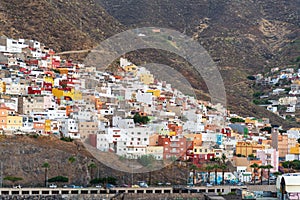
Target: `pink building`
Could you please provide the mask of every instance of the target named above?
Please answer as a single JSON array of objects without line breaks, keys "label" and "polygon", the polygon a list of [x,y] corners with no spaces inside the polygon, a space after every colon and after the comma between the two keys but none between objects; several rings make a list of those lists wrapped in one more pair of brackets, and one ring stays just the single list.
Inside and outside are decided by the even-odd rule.
[{"label": "pink building", "polygon": [[277,149],[266,149],[262,150],[257,150],[256,156],[262,161],[262,165],[267,165],[269,164],[273,166],[273,168],[269,171],[273,172],[277,172],[278,170],[279,159],[279,155],[278,151],[275,150]]}]

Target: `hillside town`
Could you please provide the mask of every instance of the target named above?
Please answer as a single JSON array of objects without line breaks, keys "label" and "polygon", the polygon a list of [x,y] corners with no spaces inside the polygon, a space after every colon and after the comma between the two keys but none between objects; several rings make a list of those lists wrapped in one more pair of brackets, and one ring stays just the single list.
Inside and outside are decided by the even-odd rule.
[{"label": "hillside town", "polygon": [[[225,182],[230,183],[250,183],[269,180],[281,173],[291,172],[296,168],[287,170],[283,163],[299,160],[300,148],[300,128],[296,127],[285,130],[280,126],[275,126],[266,118],[259,119],[251,117],[244,117],[233,114],[221,105],[213,105],[208,102],[199,100],[176,89],[166,80],[158,80],[146,68],[137,66],[125,58],[121,58],[114,73],[110,72],[98,71],[96,66],[87,66],[78,62],[64,59],[56,54],[53,50],[34,40],[12,39],[1,37],[0,42],[0,92],[1,96],[0,117],[0,132],[5,135],[26,134],[49,136],[60,138],[86,141],[101,152],[112,152],[125,159],[138,159],[146,155],[150,155],[157,160],[173,160],[188,161],[198,169],[206,168],[206,173],[199,173],[192,178],[191,182],[196,184],[209,178],[209,183],[221,184]],[[213,160],[219,160],[219,168],[215,169],[206,163]],[[228,164],[229,160],[234,171],[230,171]],[[297,93],[298,89],[292,89],[289,93]],[[283,99],[282,102],[291,102]],[[222,175],[225,171],[224,181]],[[293,106],[297,105],[295,100]]]},{"label": "hillside town", "polygon": [[253,95],[254,99],[253,102],[256,104],[264,107],[271,112],[277,115],[286,120],[293,122],[299,122],[299,116],[300,100],[299,96],[300,92],[300,70],[299,66],[300,58],[296,58],[293,65],[290,65],[281,69],[278,67],[271,68],[269,72],[264,75],[260,74],[256,74],[253,78],[255,82],[255,87],[256,91]]}]

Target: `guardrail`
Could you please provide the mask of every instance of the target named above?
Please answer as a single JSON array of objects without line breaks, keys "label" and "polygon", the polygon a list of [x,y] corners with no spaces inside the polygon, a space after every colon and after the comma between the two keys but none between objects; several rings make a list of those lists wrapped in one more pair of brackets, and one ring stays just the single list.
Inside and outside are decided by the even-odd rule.
[{"label": "guardrail", "polygon": [[266,191],[272,191],[276,190],[276,186],[270,186],[266,187],[266,185],[244,186],[228,186],[214,186],[208,187],[204,186],[194,187],[182,187],[178,188],[174,187],[159,187],[137,188],[131,188],[119,187],[107,189],[101,188],[22,188],[18,189],[14,188],[0,188],[0,195],[52,195],[85,194],[107,194],[130,193],[217,193],[221,193],[226,194],[230,192],[234,192],[238,189],[244,188],[247,189],[252,189]]}]

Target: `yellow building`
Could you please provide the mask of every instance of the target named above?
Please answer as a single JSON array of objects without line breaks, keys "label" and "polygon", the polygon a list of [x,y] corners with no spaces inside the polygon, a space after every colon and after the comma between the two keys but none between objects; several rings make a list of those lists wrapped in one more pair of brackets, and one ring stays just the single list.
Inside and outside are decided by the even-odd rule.
[{"label": "yellow building", "polygon": [[6,83],[2,81],[0,81],[0,93],[5,93],[6,91]]},{"label": "yellow building", "polygon": [[46,121],[45,119],[45,133],[50,133],[51,131],[51,120],[47,119]]},{"label": "yellow building", "polygon": [[152,89],[145,91],[148,93],[152,93],[155,97],[159,97],[161,93],[161,91],[159,90],[150,90]]},{"label": "yellow building", "polygon": [[80,100],[82,99],[82,95],[81,91],[77,90],[76,91],[73,87],[71,90],[72,91],[65,91],[61,89],[55,88],[52,89],[52,93],[55,97],[59,98],[64,97],[71,97],[73,101],[74,100]]},{"label": "yellow building", "polygon": [[251,124],[255,126],[256,126],[257,122],[257,119],[247,117],[245,120],[245,124]]},{"label": "yellow building", "polygon": [[125,66],[124,69],[126,72],[132,74],[134,76],[138,75],[137,74],[138,68],[136,65],[127,65],[129,66]]},{"label": "yellow building", "polygon": [[140,81],[143,83],[147,85],[155,83],[154,82],[154,78],[152,74],[144,73],[145,74],[141,74],[140,77]]},{"label": "yellow building", "polygon": [[23,125],[23,118],[20,116],[7,116],[7,129],[8,129],[14,130],[21,129]]},{"label": "yellow building", "polygon": [[193,150],[194,154],[214,154],[214,151],[208,147],[198,146],[194,146]]},{"label": "yellow building", "polygon": [[52,85],[53,87],[54,81],[53,77],[49,76],[45,76],[44,78],[44,82],[49,83],[53,84]]},{"label": "yellow building", "polygon": [[169,136],[176,136],[176,132],[174,131],[170,131],[169,134]]},{"label": "yellow building", "polygon": [[300,145],[298,142],[295,146],[290,148],[290,153],[293,154],[298,154],[299,156],[300,152]]},{"label": "yellow building", "polygon": [[256,156],[256,154],[257,150],[261,150],[264,149],[264,146],[260,144],[258,144],[255,142],[237,142],[236,147],[236,152],[237,156],[239,154],[243,155],[247,157],[252,154],[255,156]]}]

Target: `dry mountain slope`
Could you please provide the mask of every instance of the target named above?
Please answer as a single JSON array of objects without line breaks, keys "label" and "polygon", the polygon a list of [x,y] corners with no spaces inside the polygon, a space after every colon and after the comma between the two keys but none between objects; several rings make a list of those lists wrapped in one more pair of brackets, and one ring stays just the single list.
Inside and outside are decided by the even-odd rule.
[{"label": "dry mountain slope", "polygon": [[[85,148],[82,143],[78,141],[74,142],[65,142],[60,140],[55,137],[43,137],[41,136],[37,138],[25,136],[1,136],[0,138],[0,157],[3,164],[3,176],[15,176],[24,178],[17,183],[26,186],[43,186],[44,182],[44,168],[42,168],[43,163],[48,162],[50,165],[48,176],[50,178],[57,176],[65,176],[70,178],[70,182],[74,184],[87,185],[91,179],[96,178],[98,175],[103,178],[107,176],[112,176],[117,178],[119,184],[125,183],[130,184],[133,178],[134,183],[140,180],[148,180],[148,173],[141,174],[135,173],[133,175],[112,169],[97,161]],[[185,177],[187,168],[174,165],[171,172],[168,167],[152,173],[152,179],[153,183],[162,181],[175,182],[182,184],[186,181]],[[92,170],[87,167],[93,162],[97,165],[97,169]],[[71,163],[68,161],[71,156],[75,157],[75,162]],[[4,181],[5,186],[11,184],[9,181]],[[104,155],[108,157],[110,155]]]},{"label": "dry mountain slope", "polygon": [[[281,67],[292,63],[295,58],[300,54],[300,19],[299,15],[300,11],[300,1],[288,0],[268,0],[264,1],[252,0],[247,1],[233,0],[203,0],[199,1],[191,0],[179,0],[175,1],[163,0],[148,0],[144,1],[138,0],[133,1],[117,0],[98,0],[105,7],[109,13],[121,22],[129,27],[139,27],[148,26],[165,27],[175,29],[185,33],[198,40],[210,54],[218,65],[226,85],[229,107],[235,112],[248,116],[265,117],[269,117],[273,122],[278,124],[283,123],[281,119],[261,108],[259,108],[251,103],[252,91],[248,84],[235,84],[241,82],[247,83],[247,76],[257,73],[268,71],[269,67],[277,66]],[[186,77],[192,77],[192,85],[197,88],[199,83],[195,82],[196,77],[192,74]],[[178,69],[182,67],[171,62],[168,63]],[[165,57],[161,56],[161,60],[167,62]]]},{"label": "dry mountain slope", "polygon": [[1,27],[0,34],[13,38],[17,38],[36,39],[42,42],[58,51],[79,50],[89,48],[95,45],[104,39],[122,30],[122,25],[112,17],[98,4],[93,0],[84,1],[76,0],[42,0],[38,1],[26,0],[2,0],[0,3],[0,21]]}]

